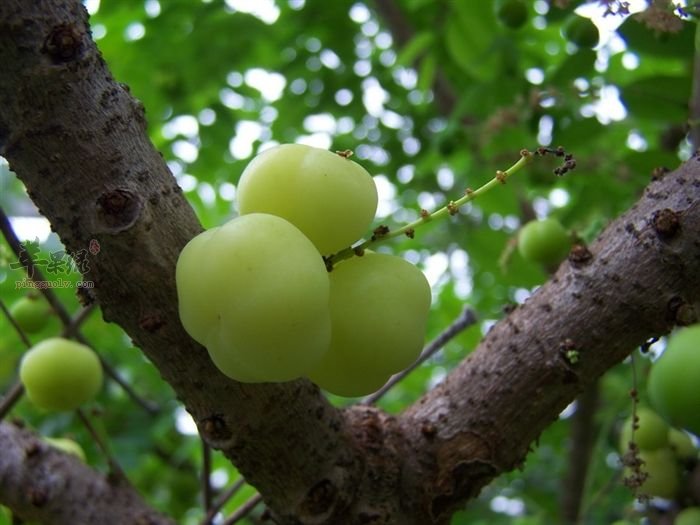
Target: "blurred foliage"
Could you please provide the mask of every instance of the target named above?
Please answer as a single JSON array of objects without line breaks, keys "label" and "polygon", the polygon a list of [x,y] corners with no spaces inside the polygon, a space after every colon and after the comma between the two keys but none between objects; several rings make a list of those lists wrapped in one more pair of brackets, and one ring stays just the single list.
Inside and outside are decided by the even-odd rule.
[{"label": "blurred foliage", "polygon": [[[381,249],[400,253],[426,270],[434,290],[434,306],[426,339],[432,339],[454,320],[466,303],[479,315],[480,323],[465,331],[381,399],[381,407],[398,413],[464,359],[508,304],[524,301],[548,276],[511,249],[519,226],[532,217],[555,216],[585,241],[592,241],[605,225],[637,200],[655,167],[674,168],[692,149],[686,138],[695,24],[685,20],[679,33],[654,32],[633,17],[602,16],[604,1],[582,5],[578,13],[592,17],[602,29],[600,45],[594,50],[579,49],[564,40],[560,28],[580,3],[570,2],[562,9],[542,0],[530,3],[526,26],[514,31],[498,22],[490,2],[399,0],[381,2],[301,0],[139,0],[89,1],[93,36],[113,72],[146,107],[152,137],[206,228],[235,216],[235,183],[246,164],[258,151],[273,144],[298,141],[338,150],[349,149],[376,178],[382,197],[377,223],[400,224],[415,218],[419,208],[435,209],[514,163],[521,148],[562,145],[575,155],[579,167],[563,178],[551,175],[557,159],[539,161],[448,221],[427,224],[414,240],[402,239]],[[106,438],[112,453],[147,500],[185,525],[198,523],[203,517],[199,487],[202,451],[191,424],[168,386],[117,326],[104,323],[96,310],[82,327],[82,333],[137,393],[160,407],[153,417],[111,381],[88,412],[97,432]],[[453,519],[453,524],[559,524],[561,482],[567,471],[571,409],[541,435],[521,470],[499,478]],[[595,422],[599,431],[584,495],[582,524],[600,524],[641,515],[631,492],[621,485],[615,425],[632,411],[628,390],[635,386],[643,392],[646,355],[636,355],[636,382],[629,362],[612,369],[600,382],[601,403]],[[46,436],[70,436],[81,443],[95,469],[106,470],[106,460],[76,416],[69,414],[47,417],[22,400],[11,414]],[[4,316],[0,318],[0,388],[11,386],[24,346]],[[11,217],[37,216],[20,183],[0,161],[0,205]],[[8,246],[0,243],[0,292],[7,307],[28,291],[15,285],[24,276]],[[239,479],[235,468],[214,452],[211,480],[219,492]],[[62,275],[70,284],[54,291],[68,312],[75,314],[80,308],[74,289],[79,273]],[[254,493],[247,485],[222,510],[227,515]],[[53,233],[40,247],[44,257],[63,249]],[[61,332],[56,317],[32,342]],[[390,4],[398,9],[396,18],[382,18],[376,6]],[[35,232],[14,223],[26,242]]]}]

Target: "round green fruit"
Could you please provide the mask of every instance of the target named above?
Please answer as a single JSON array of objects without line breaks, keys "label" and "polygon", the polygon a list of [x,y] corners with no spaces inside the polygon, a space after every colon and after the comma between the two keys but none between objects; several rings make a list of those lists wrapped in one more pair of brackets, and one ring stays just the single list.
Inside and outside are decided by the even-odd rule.
[{"label": "round green fruit", "polygon": [[330,274],[330,307],[332,331],[330,348],[317,367],[308,374],[309,378],[327,391],[338,395],[350,397],[366,395],[375,391],[392,375],[412,363],[418,356],[423,346],[426,324],[431,301],[431,291],[425,276],[416,266],[397,256],[368,252],[361,257],[354,257],[338,264]]},{"label": "round green fruit", "polygon": [[660,358],[652,365],[648,382],[648,390],[651,403],[655,410],[665,418],[672,426],[684,429],[700,436],[700,388],[698,388],[698,378],[700,378],[700,323],[683,329],[671,336],[666,349]]},{"label": "round green fruit", "polygon": [[494,4],[496,16],[501,23],[505,26],[512,29],[519,29],[526,23],[528,16],[528,4],[523,0],[496,0]]},{"label": "round green fruit", "polygon": [[700,507],[689,507],[682,510],[676,517],[673,523],[675,525],[700,525]]},{"label": "round green fruit", "polygon": [[523,226],[518,235],[518,249],[524,259],[547,266],[558,265],[568,254],[571,245],[571,241],[566,229],[555,219],[549,218],[542,220],[532,221]]},{"label": "round green fruit", "polygon": [[656,412],[646,407],[639,407],[636,412],[638,428],[632,433],[633,417],[631,416],[624,422],[621,433],[620,444],[620,449],[623,454],[628,450],[630,441],[633,439],[639,448],[643,450],[653,450],[668,446],[669,426]]},{"label": "round green fruit", "polygon": [[600,38],[600,34],[597,26],[590,19],[576,15],[572,15],[564,24],[562,31],[565,38],[570,42],[581,48],[593,49],[598,43]]},{"label": "round green fruit", "polygon": [[674,453],[668,447],[655,450],[644,450],[640,451],[639,456],[644,463],[640,468],[649,475],[639,489],[639,493],[648,495],[649,496],[670,499],[674,498],[680,486],[680,474]]},{"label": "round green fruit", "polygon": [[180,318],[185,329],[194,339],[206,347],[216,366],[227,376],[242,382],[278,382],[298,378],[315,365],[327,350],[330,339],[329,278],[324,262],[317,249],[301,231],[285,219],[269,214],[253,213],[238,217],[221,226],[204,232],[192,239],[181,252],[176,267],[176,279]]},{"label": "round green fruit", "polygon": [[277,215],[291,222],[308,237],[322,254],[329,255],[349,246],[365,234],[375,215],[378,198],[376,187],[372,178],[364,168],[344,156],[322,149],[299,144],[285,144],[268,149],[253,159],[246,168],[240,178],[237,190],[238,208],[241,215],[258,212]]},{"label": "round green fruit", "polygon": [[696,458],[698,455],[698,451],[689,435],[681,430],[674,428],[670,428],[668,436],[669,446],[674,452],[677,458],[682,461]]},{"label": "round green fruit", "polygon": [[54,411],[72,410],[93,399],[101,388],[103,376],[101,364],[96,354],[88,347],[79,343],[62,338],[49,338],[35,345],[26,352],[20,363],[20,378],[28,397],[36,406],[45,410]]},{"label": "round green fruit", "polygon": [[50,309],[47,304],[40,296],[30,295],[26,295],[13,304],[10,310],[10,314],[17,324],[24,332],[32,334],[41,331],[47,324],[50,318]]},{"label": "round green fruit", "polygon": [[51,446],[66,453],[76,456],[84,462],[86,461],[86,456],[82,447],[74,440],[67,438],[55,438],[47,437],[43,439]]}]

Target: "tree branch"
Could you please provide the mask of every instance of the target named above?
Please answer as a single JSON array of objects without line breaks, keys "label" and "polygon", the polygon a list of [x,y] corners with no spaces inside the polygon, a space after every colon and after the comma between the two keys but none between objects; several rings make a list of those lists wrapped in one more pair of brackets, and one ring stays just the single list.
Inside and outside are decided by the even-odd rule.
[{"label": "tree branch", "polygon": [[[405,16],[401,9],[394,0],[375,0],[374,3],[376,9],[388,27],[399,48],[404,47],[415,35],[415,31],[410,22]],[[436,73],[433,89],[435,95],[435,99],[439,110],[442,115],[447,116],[451,115],[455,108],[457,103],[457,98],[453,88],[440,67]],[[416,65],[420,65],[420,58]]]},{"label": "tree branch", "polygon": [[689,137],[692,148],[696,151],[700,146],[700,24],[696,24],[695,45],[695,51],[693,59],[692,91],[689,103]]},{"label": "tree branch", "polygon": [[173,521],[158,514],[144,503],[124,478],[111,478],[95,472],[74,456],[61,452],[45,443],[30,431],[9,423],[0,423],[0,492],[3,504],[7,505],[24,520],[56,524],[79,524],[98,523],[106,525],[120,525],[125,523],[161,525],[173,525]]},{"label": "tree branch", "polygon": [[[332,407],[308,380],[277,384],[237,384],[215,369],[205,349],[194,343],[182,329],[178,316],[174,272],[177,256],[186,242],[202,229],[164,162],[148,140],[142,108],[125,87],[115,82],[90,38],[86,14],[78,0],[6,0],[0,3],[0,61],[5,69],[0,79],[0,150],[71,253],[77,253],[97,238],[102,250],[90,259],[89,276],[106,320],[118,323],[156,366],[195,419],[204,439],[234,462],[247,481],[257,488],[279,523],[446,523],[450,514],[496,476],[522,464],[532,442],[584,388],[649,337],[670,331],[680,304],[697,306],[700,299],[700,206],[700,163],[694,158],[679,170],[652,184],[636,207],[611,225],[591,249],[591,259],[579,255],[563,265],[553,279],[491,330],[479,347],[445,381],[397,418],[370,406],[356,406],[340,412]],[[27,502],[6,496],[5,469],[0,462],[0,501],[21,507]],[[53,517],[52,524],[76,523]]]},{"label": "tree branch", "polygon": [[572,252],[553,277],[526,301],[493,327],[475,351],[439,385],[401,415],[400,424],[414,451],[404,472],[420,472],[422,477],[403,481],[410,494],[424,486],[431,517],[446,516],[502,472],[521,466],[529,449],[538,436],[578,394],[649,338],[668,333],[676,323],[685,323],[684,313],[697,311],[700,303],[700,233],[700,158],[694,157],[674,172],[649,185],[639,203],[612,223],[590,247],[590,252]]},{"label": "tree branch", "polygon": [[293,516],[316,510],[317,489],[331,482],[347,495],[359,477],[361,455],[347,447],[343,418],[308,380],[281,384],[243,385],[224,377],[212,363],[205,349],[191,340],[179,322],[174,276],[176,258],[187,241],[203,230],[160,154],[154,149],[147,135],[143,109],[124,86],[115,82],[90,37],[87,14],[79,1],[45,0],[29,3],[19,0],[0,2],[0,61],[4,68],[0,81],[0,152],[25,184],[30,196],[51,223],[71,255],[81,252],[95,238],[101,246],[99,254],[89,256],[88,278],[95,283],[95,293],[105,319],[119,324],[152,361],[195,419],[204,438],[234,461],[247,480],[260,489],[269,505]]},{"label": "tree branch", "polygon": [[[50,287],[40,287],[39,289],[61,321],[64,326],[63,338],[73,335],[77,341],[94,349],[93,345],[83,336],[80,330],[80,325],[95,305],[93,304],[86,307],[73,319]],[[37,282],[46,282],[44,275],[34,263],[30,254],[21,255],[22,247],[20,240],[16,235],[4,210],[0,206],[0,231],[19,260],[23,261],[26,270],[31,280]],[[118,384],[135,402],[152,415],[157,414],[159,407],[137,394],[134,390],[98,352],[97,354],[103,369],[107,376]],[[27,348],[32,346],[24,331],[18,326],[12,316],[1,303],[0,308],[14,327]]]},{"label": "tree branch", "polygon": [[580,523],[582,502],[592,454],[598,430],[598,426],[595,420],[599,400],[598,383],[593,383],[578,397],[575,412],[572,416],[568,458],[568,466],[561,496],[561,512],[563,523],[573,525]]}]

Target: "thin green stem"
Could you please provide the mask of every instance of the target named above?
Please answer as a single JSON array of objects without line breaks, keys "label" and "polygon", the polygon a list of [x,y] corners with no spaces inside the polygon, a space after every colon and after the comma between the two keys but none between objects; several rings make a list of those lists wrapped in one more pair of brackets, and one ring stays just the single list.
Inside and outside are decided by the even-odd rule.
[{"label": "thin green stem", "polygon": [[227,519],[223,523],[223,525],[232,525],[238,522],[243,519],[251,513],[254,509],[262,500],[262,496],[258,493],[257,493],[244,503]]},{"label": "thin green stem", "polygon": [[246,483],[244,478],[239,478],[231,487],[217,497],[208,510],[204,519],[201,523],[201,525],[210,525],[220,510]]},{"label": "thin green stem", "polygon": [[445,206],[431,213],[426,210],[421,210],[420,218],[397,229],[391,231],[385,226],[378,227],[371,238],[353,247],[347,248],[325,259],[328,267],[332,268],[333,264],[349,258],[355,255],[361,255],[364,251],[378,244],[403,235],[413,238],[415,229],[426,223],[456,214],[462,206],[481,196],[497,186],[504,184],[510,176],[519,171],[533,160],[534,154],[527,150],[522,150],[518,161],[505,171],[497,171],[494,177],[476,190],[467,189],[464,195],[458,199],[450,202]]},{"label": "thin green stem", "polygon": [[204,508],[205,512],[209,512],[212,507],[213,493],[211,483],[211,470],[212,466],[211,449],[207,443],[200,436],[202,451],[202,471],[201,478],[203,498]]},{"label": "thin green stem", "polygon": [[15,330],[25,346],[29,349],[32,345],[31,342],[28,338],[24,331],[18,324],[7,307],[0,298],[0,311],[3,313]]},{"label": "thin green stem", "polygon": [[114,478],[119,479],[128,480],[127,476],[110,451],[106,441],[102,438],[82,408],[77,408],[76,413],[97,446],[105,457],[110,470],[110,473]]},{"label": "thin green stem", "polygon": [[691,95],[688,106],[690,111],[688,116],[689,136],[691,144],[694,150],[700,147],[700,22],[696,22],[695,41],[695,45],[693,63],[692,84]]},{"label": "thin green stem", "polygon": [[5,417],[21,398],[24,393],[24,388],[21,382],[18,380],[13,384],[4,397],[0,398],[0,421],[2,421]]},{"label": "thin green stem", "polygon": [[424,348],[416,361],[404,370],[393,375],[379,390],[364,398],[362,404],[370,405],[375,403],[394,386],[401,381],[414,370],[444,347],[448,342],[464,330],[477,322],[476,313],[469,307],[465,307],[457,318],[431,342]]}]

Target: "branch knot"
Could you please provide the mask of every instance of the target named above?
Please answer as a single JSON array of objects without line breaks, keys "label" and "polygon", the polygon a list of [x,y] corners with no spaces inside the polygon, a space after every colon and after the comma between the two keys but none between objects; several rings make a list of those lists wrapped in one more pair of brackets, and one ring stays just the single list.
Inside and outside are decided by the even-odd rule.
[{"label": "branch knot", "polygon": [[42,51],[50,56],[55,63],[65,63],[76,59],[81,53],[83,49],[83,34],[70,24],[61,24],[54,27],[45,39]]}]

